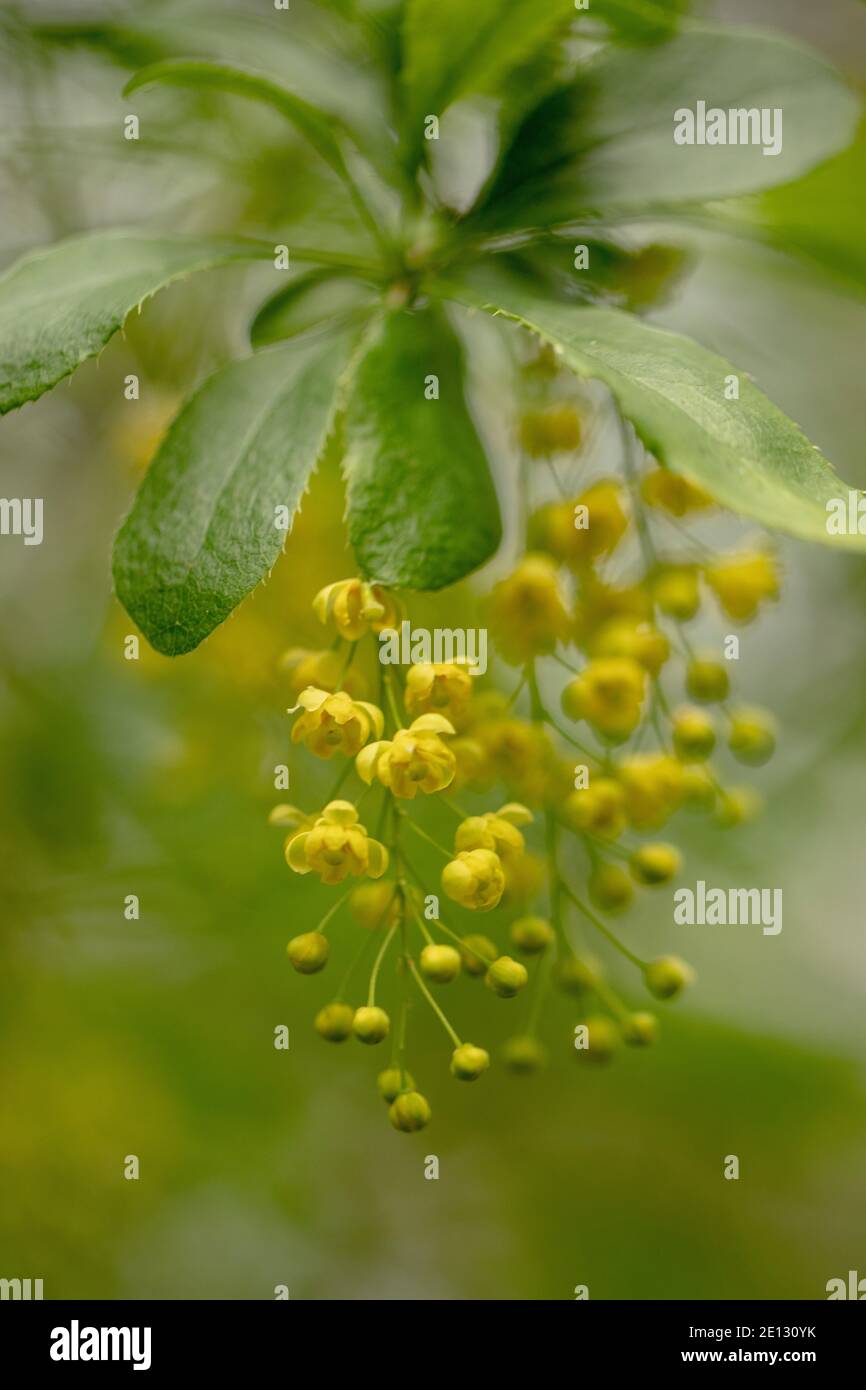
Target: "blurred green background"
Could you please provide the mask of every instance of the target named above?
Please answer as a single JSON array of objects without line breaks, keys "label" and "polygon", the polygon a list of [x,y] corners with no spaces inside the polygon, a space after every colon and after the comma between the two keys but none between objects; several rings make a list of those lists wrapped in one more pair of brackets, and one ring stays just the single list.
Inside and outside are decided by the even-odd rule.
[{"label": "blurred green background", "polygon": [[[759,776],[768,814],[748,830],[726,834],[686,821],[676,832],[688,852],[688,881],[784,888],[784,932],[765,938],[757,928],[673,928],[666,896],[630,917],[625,931],[645,955],[676,949],[698,966],[698,985],[664,1017],[661,1045],[594,1071],[574,1064],[569,1001],[554,999],[544,1028],[553,1063],[539,1079],[517,1082],[496,1069],[477,1088],[459,1087],[447,1076],[447,1045],[434,1017],[413,1010],[411,1066],[435,1109],[432,1128],[414,1137],[395,1135],[374,1092],[379,1058],[356,1046],[326,1047],[312,1031],[312,1014],[331,997],[334,973],[305,980],[289,971],[284,942],[319,920],[328,890],[291,878],[267,819],[275,764],[290,761],[293,799],[316,805],[334,777],[288,749],[288,689],[275,664],[283,648],[322,641],[309,604],[320,585],[350,573],[336,469],[319,474],[283,563],[225,627],[190,657],[123,659],[130,622],[110,594],[110,543],[156,440],[185,390],[243,345],[263,272],[225,270],[174,288],[146,307],[96,363],[0,427],[2,494],[45,498],[44,545],[0,540],[0,1277],[43,1278],[46,1298],[270,1298],[279,1283],[296,1299],[569,1299],[585,1283],[592,1298],[823,1298],[826,1280],[866,1266],[866,1086],[863,808],[866,761],[866,565],[856,558],[784,542],[784,601],[743,634],[739,679],[744,697],[775,709],[784,725],[778,758]],[[322,174],[271,115],[218,99],[168,93],[147,107],[152,124],[138,146],[121,140],[123,59],[36,29],[75,7],[31,4],[3,8],[0,258],[93,224],[140,221],[159,227],[321,234]],[[655,319],[683,329],[753,373],[854,485],[865,487],[863,151],[858,148],[795,187],[726,212],[716,225],[662,231],[694,252],[691,270]],[[294,30],[277,39],[260,5],[149,4],[144,18],[181,26],[238,60],[284,72],[302,90],[375,111],[375,82],[335,48],[326,8],[292,3]],[[866,6],[855,0],[705,6],[704,13],[783,28],[820,46],[855,85],[866,78]],[[504,1038],[503,1005],[460,983],[453,1012],[485,1042]],[[477,583],[419,606],[430,622],[461,626],[508,552]],[[513,465],[490,389],[475,404],[493,440],[505,508]],[[496,342],[479,332],[479,379],[496,368]],[[339,966],[359,929],[346,922],[334,937]],[[335,193],[325,229],[334,246],[343,210]],[[141,375],[142,400],[123,401],[126,372]],[[124,920],[124,897],[140,895],[141,921]],[[725,1155],[739,1155],[741,1180],[723,1180]],[[123,1180],[126,1154],[139,1155],[140,1181]],[[290,1051],[273,1049],[275,1025],[290,1027]],[[424,1180],[426,1154],[439,1156],[440,1180]]]}]

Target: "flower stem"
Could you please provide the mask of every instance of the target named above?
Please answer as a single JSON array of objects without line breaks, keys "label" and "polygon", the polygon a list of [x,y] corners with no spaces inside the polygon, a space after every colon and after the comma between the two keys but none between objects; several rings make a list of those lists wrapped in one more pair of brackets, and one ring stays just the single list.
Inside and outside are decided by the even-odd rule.
[{"label": "flower stem", "polygon": [[612,945],[628,959],[642,970],[646,968],[647,962],[643,961],[620,941],[601,920],[571,889],[568,884],[562,881],[562,889],[576,907],[608,940]]},{"label": "flower stem", "polygon": [[423,981],[413,961],[409,958],[408,962],[409,968],[418,986],[437,1016],[456,1047],[461,1047],[461,1041],[442,1010],[433,997]]}]

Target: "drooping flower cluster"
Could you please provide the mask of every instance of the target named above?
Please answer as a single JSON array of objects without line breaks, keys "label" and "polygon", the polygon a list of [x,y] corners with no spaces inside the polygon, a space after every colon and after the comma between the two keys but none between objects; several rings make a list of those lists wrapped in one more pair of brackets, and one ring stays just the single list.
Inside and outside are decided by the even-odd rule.
[{"label": "drooping flower cluster", "polygon": [[[579,930],[597,932],[602,948],[628,961],[655,1000],[673,1000],[693,981],[692,969],[673,953],[647,960],[614,932],[610,919],[626,911],[637,893],[671,884],[684,869],[680,848],[657,835],[682,811],[704,812],[719,826],[736,826],[755,814],[761,802],[752,787],[726,786],[710,760],[724,744],[734,760],[757,767],[772,755],[775,723],[764,710],[730,703],[729,666],[721,650],[694,650],[687,629],[710,594],[727,620],[747,624],[779,593],[779,571],[773,553],[759,546],[717,556],[691,535],[684,554],[682,521],[712,513],[714,501],[694,482],[657,464],[625,433],[621,477],[603,476],[567,495],[554,461],[573,463],[588,430],[572,402],[539,400],[539,381],[550,385],[551,373],[527,370],[526,381],[535,392],[518,424],[528,549],[488,596],[487,617],[497,656],[518,671],[504,690],[482,684],[460,663],[377,664],[378,702],[367,701],[373,685],[355,654],[401,620],[403,606],[381,586],[350,578],[330,585],[314,599],[314,612],[337,636],[328,651],[292,650],[282,661],[294,700],[292,740],[320,759],[340,759],[340,779],[323,809],[312,814],[281,804],[270,819],[285,830],[288,867],[332,885],[360,879],[329,907],[320,924],[289,941],[289,959],[301,974],[318,973],[329,963],[329,926],[345,907],[359,934],[358,953],[336,998],[321,1008],[314,1023],[322,1038],[392,1048],[377,1085],[395,1129],[408,1132],[425,1127],[432,1109],[407,1066],[407,1012],[412,990],[426,999],[450,1038],[452,1077],[476,1081],[491,1064],[487,1049],[462,1038],[434,996],[453,982],[480,980],[503,1001],[527,994],[525,1014],[499,1054],[514,1075],[530,1074],[545,1063],[545,1001],[551,984],[568,997],[578,1013],[566,1044],[582,1062],[607,1062],[621,1046],[646,1048],[660,1033],[655,1014],[627,1004],[610,981],[606,964],[586,948]],[[456,819],[448,845],[421,823],[428,797]],[[561,494],[533,508],[531,493],[543,462]],[[354,980],[368,955],[374,959],[360,1002]],[[348,778],[355,778],[353,799],[337,799]],[[472,931],[471,914],[483,914],[487,931]],[[432,850],[442,859],[434,872],[426,863]],[[460,803],[464,797],[482,798],[474,810]]]}]

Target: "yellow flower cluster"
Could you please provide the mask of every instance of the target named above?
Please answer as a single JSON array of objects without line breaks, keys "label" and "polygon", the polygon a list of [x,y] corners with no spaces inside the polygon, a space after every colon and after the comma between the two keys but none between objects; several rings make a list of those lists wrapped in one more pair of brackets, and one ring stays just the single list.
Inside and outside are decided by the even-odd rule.
[{"label": "yellow flower cluster", "polygon": [[[360,878],[315,926],[290,940],[287,955],[300,975],[318,975],[330,962],[329,925],[346,902],[361,948],[338,996],[320,1007],[314,1026],[324,1040],[393,1048],[376,1084],[395,1130],[410,1133],[426,1127],[432,1110],[405,1061],[410,996],[420,991],[450,1038],[449,1074],[460,1081],[476,1081],[492,1064],[488,1050],[460,1037],[433,994],[460,990],[477,978],[501,1001],[516,1000],[532,979],[529,1006],[500,1052],[503,1064],[517,1076],[538,1071],[548,1056],[539,1036],[547,987],[554,983],[578,1007],[574,1052],[581,1061],[607,1062],[624,1047],[647,1048],[660,1034],[656,1015],[624,1003],[602,963],[573,936],[577,924],[599,930],[604,945],[638,968],[641,986],[656,1000],[673,1000],[694,980],[690,967],[673,954],[642,960],[610,927],[609,916],[626,911],[637,891],[673,884],[684,866],[673,828],[652,839],[683,810],[710,812],[719,826],[737,826],[757,813],[760,801],[753,788],[724,785],[712,762],[721,750],[746,765],[761,766],[775,751],[776,724],[764,710],[731,702],[729,669],[719,650],[694,650],[684,631],[711,594],[726,618],[749,623],[780,591],[779,567],[769,550],[745,549],[714,558],[683,551],[681,522],[710,513],[715,502],[694,480],[652,462],[641,471],[627,451],[623,477],[603,476],[528,511],[526,551],[488,596],[486,611],[497,655],[519,671],[506,690],[480,685],[466,664],[424,661],[400,669],[355,656],[402,619],[401,602],[379,585],[353,577],[328,585],[314,599],[314,614],[337,633],[328,651],[290,650],[280,662],[294,695],[292,741],[322,760],[341,759],[343,770],[323,809],[314,815],[281,803],[270,820],[286,831],[285,857],[292,870],[334,885]],[[558,366],[544,350],[524,380],[536,396],[515,431],[525,458],[546,463],[524,475],[553,476],[582,440],[581,411],[567,401],[552,406],[541,398]],[[349,1004],[345,995],[368,952],[373,958],[365,1000]],[[447,849],[428,799],[458,821]],[[479,912],[493,924],[488,935],[462,929]],[[451,921],[443,919],[430,851],[445,859],[437,885]],[[376,1001],[387,987],[395,994],[396,1014]],[[489,810],[494,786],[513,799]],[[382,968],[391,953],[397,967],[390,976]]]}]

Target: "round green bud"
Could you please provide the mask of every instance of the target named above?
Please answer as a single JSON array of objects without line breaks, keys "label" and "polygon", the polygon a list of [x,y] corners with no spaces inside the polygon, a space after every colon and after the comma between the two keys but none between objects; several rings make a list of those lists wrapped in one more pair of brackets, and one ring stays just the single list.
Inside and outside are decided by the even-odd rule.
[{"label": "round green bud", "polygon": [[390,1018],[383,1009],[376,1007],[364,1006],[355,1011],[352,1030],[357,1039],[366,1044],[378,1044],[388,1035],[390,1027]]},{"label": "round green bud", "polygon": [[486,1050],[471,1044],[466,1043],[459,1046],[453,1051],[450,1067],[452,1075],[459,1079],[470,1081],[476,1079],[489,1067],[490,1057]]},{"label": "round green bud", "polygon": [[660,956],[645,966],[644,976],[647,987],[654,996],[661,999],[668,999],[676,997],[694,980],[694,970],[685,962],[676,956]]},{"label": "round green bud", "polygon": [[351,1034],[355,1011],[350,1006],[340,1003],[333,1003],[323,1007],[316,1015],[314,1025],[317,1031],[324,1039],[334,1042],[341,1042],[347,1039]]},{"label": "round green bud", "polygon": [[647,1012],[635,1012],[622,1022],[622,1034],[626,1043],[631,1046],[648,1046],[656,1041],[660,1031],[658,1021],[654,1015]]},{"label": "round green bud", "polygon": [[700,595],[697,570],[692,566],[668,567],[658,574],[653,583],[653,598],[662,612],[680,622],[688,621],[697,613],[700,603]]},{"label": "round green bud", "polygon": [[514,1035],[503,1044],[500,1054],[501,1059],[506,1068],[516,1075],[527,1075],[537,1072],[546,1064],[547,1052],[543,1045],[531,1035]]},{"label": "round green bud", "polygon": [[431,1120],[431,1109],[425,1097],[415,1090],[403,1092],[396,1097],[389,1109],[389,1117],[392,1124],[397,1130],[404,1132],[413,1132],[424,1128]]},{"label": "round green bud", "polygon": [[413,1076],[407,1071],[403,1071],[398,1067],[384,1069],[377,1077],[377,1087],[381,1098],[389,1105],[393,1103],[401,1092],[414,1090],[415,1083]]},{"label": "round green bud", "polygon": [[603,967],[598,958],[585,954],[565,957],[557,962],[553,974],[554,982],[563,992],[575,996],[579,996],[592,989],[604,976]]},{"label": "round green bud", "polygon": [[491,939],[483,935],[477,934],[471,934],[464,937],[460,951],[463,967],[466,972],[474,976],[484,975],[497,954],[497,947]]},{"label": "round green bud", "polygon": [[428,944],[422,950],[420,957],[420,966],[422,972],[428,980],[439,984],[452,982],[461,970],[461,955],[454,947],[448,945]]},{"label": "round green bud", "polygon": [[320,932],[308,932],[292,938],[287,945],[287,952],[291,963],[298,972],[304,974],[316,973],[325,967],[329,954],[328,940]]},{"label": "round green bud", "polygon": [[702,762],[708,758],[712,752],[716,741],[716,733],[711,717],[703,710],[693,706],[683,706],[673,712],[672,725],[672,734],[674,746],[677,756],[684,762]]},{"label": "round green bud", "polygon": [[627,871],[621,865],[608,863],[599,863],[591,872],[588,883],[588,890],[591,901],[598,907],[607,912],[620,912],[628,907],[634,895],[633,884]]},{"label": "round green bud", "polygon": [[515,996],[526,984],[528,980],[528,973],[522,964],[507,956],[500,956],[490,965],[485,977],[485,982],[492,991],[501,997],[508,998]]},{"label": "round green bud", "polygon": [[632,853],[629,861],[632,874],[637,882],[647,886],[656,886],[668,882],[680,872],[682,865],[682,856],[676,847],[666,843],[652,843],[641,846]]},{"label": "round green bud", "polygon": [[527,954],[534,954],[544,951],[555,940],[555,933],[550,923],[541,917],[533,916],[528,916],[519,919],[512,924],[510,931],[511,940],[517,949]]},{"label": "round green bud", "polygon": [[587,1030],[586,1047],[575,1048],[578,1058],[593,1063],[604,1063],[610,1060],[617,1050],[621,1041],[621,1034],[613,1020],[603,1015],[592,1015],[584,1021]]},{"label": "round green bud", "polygon": [[768,713],[757,709],[742,709],[734,712],[731,717],[728,739],[729,749],[738,760],[749,765],[760,766],[772,756],[776,745],[775,722]]},{"label": "round green bud", "polygon": [[694,658],[689,663],[686,670],[686,688],[691,697],[703,703],[712,703],[722,701],[728,696],[730,683],[727,670],[722,663],[708,658]]}]

